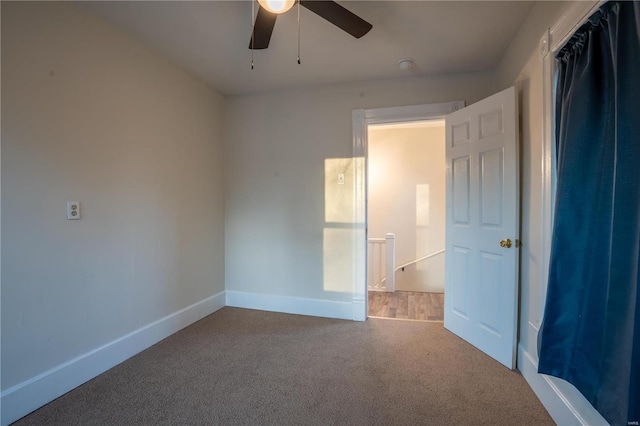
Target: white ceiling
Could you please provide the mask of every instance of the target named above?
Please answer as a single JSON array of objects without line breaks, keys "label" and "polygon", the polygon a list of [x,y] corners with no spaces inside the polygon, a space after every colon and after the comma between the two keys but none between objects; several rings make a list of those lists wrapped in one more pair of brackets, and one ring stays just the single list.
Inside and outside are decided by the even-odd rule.
[{"label": "white ceiling", "polygon": [[[255,69],[251,70],[251,52],[248,48],[251,31],[252,9],[250,1],[93,1],[79,3],[80,7],[132,35],[153,50],[189,71],[225,95],[231,95],[325,84],[402,77],[409,75],[432,75],[493,70],[530,11],[534,2],[516,1],[338,1],[342,5],[372,24],[374,28],[361,39],[356,39],[306,9],[301,7],[301,65],[297,65],[297,13],[295,8],[278,17],[269,49],[254,51]],[[415,59],[415,65],[409,72],[400,70],[396,62],[407,57]]]}]

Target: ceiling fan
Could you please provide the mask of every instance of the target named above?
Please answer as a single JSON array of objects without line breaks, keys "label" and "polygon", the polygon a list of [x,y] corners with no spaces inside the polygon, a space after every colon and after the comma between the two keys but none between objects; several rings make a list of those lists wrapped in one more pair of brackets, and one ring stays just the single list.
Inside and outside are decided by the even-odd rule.
[{"label": "ceiling fan", "polygon": [[255,20],[252,37],[250,41],[249,48],[255,50],[268,48],[270,40],[278,14],[284,13],[289,10],[297,3],[318,15],[356,38],[360,38],[366,34],[371,30],[372,25],[348,10],[334,1],[314,0],[258,0],[259,6],[258,12]]}]

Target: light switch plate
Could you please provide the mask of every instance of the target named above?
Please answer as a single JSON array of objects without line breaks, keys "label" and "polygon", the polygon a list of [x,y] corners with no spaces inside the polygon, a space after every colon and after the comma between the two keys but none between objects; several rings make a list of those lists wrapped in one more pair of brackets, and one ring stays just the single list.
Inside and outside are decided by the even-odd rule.
[{"label": "light switch plate", "polygon": [[339,173],[341,174],[338,174],[338,184],[340,185],[344,185],[345,183],[345,175],[343,173]]},{"label": "light switch plate", "polygon": [[77,201],[68,201],[67,204],[67,219],[70,220],[76,220],[80,219],[80,203]]}]

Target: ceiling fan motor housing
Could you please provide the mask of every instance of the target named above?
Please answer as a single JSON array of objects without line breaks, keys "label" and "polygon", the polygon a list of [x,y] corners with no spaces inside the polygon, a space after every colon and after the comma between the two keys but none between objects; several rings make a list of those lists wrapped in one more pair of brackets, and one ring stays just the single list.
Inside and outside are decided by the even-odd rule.
[{"label": "ceiling fan motor housing", "polygon": [[[372,25],[334,1],[316,0],[299,0],[299,4],[319,16],[356,38],[360,38],[366,34],[372,29]],[[296,3],[296,0],[258,0],[259,6],[253,29],[252,37],[249,46],[250,49],[264,49],[268,48],[273,29],[278,15],[287,11]],[[273,12],[271,11],[274,7],[279,11]]]}]

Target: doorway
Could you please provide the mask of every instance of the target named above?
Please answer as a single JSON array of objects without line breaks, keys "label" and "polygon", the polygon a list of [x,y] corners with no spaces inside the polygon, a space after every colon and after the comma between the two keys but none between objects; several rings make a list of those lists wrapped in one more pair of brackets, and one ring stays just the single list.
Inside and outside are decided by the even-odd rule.
[{"label": "doorway", "polygon": [[[444,326],[511,369],[515,367],[517,336],[518,276],[518,250],[520,243],[518,236],[518,127],[517,94],[513,86],[464,108],[460,103],[438,104],[377,110],[353,110],[353,158],[363,158],[362,166],[355,170],[354,211],[363,222],[354,223],[354,262],[364,268],[354,268],[353,320],[366,320],[368,298],[366,274],[367,260],[367,177],[366,172],[369,125],[446,118],[446,283],[447,295],[444,310]],[[395,270],[392,263],[388,262],[390,271]],[[386,258],[393,260],[393,255]]]},{"label": "doorway", "polygon": [[370,125],[400,123],[433,120],[442,120],[449,114],[465,107],[465,101],[454,101],[442,103],[383,108],[354,110],[352,115],[353,125],[353,158],[363,160],[354,162],[353,214],[356,219],[352,227],[353,242],[352,261],[354,265],[352,303],[353,319],[357,321],[365,321],[368,316],[368,305],[367,260],[368,254],[367,193],[368,181],[366,172],[368,159],[368,130]]},{"label": "doorway", "polygon": [[[368,125],[367,207],[368,239],[367,279],[368,283],[368,316],[373,317],[425,321],[442,321],[444,316],[445,205],[446,178],[445,141],[445,121],[440,119]],[[380,256],[385,241],[392,246],[384,251],[393,250],[393,260],[382,266],[384,256]],[[380,276],[383,269],[386,277]]]}]

